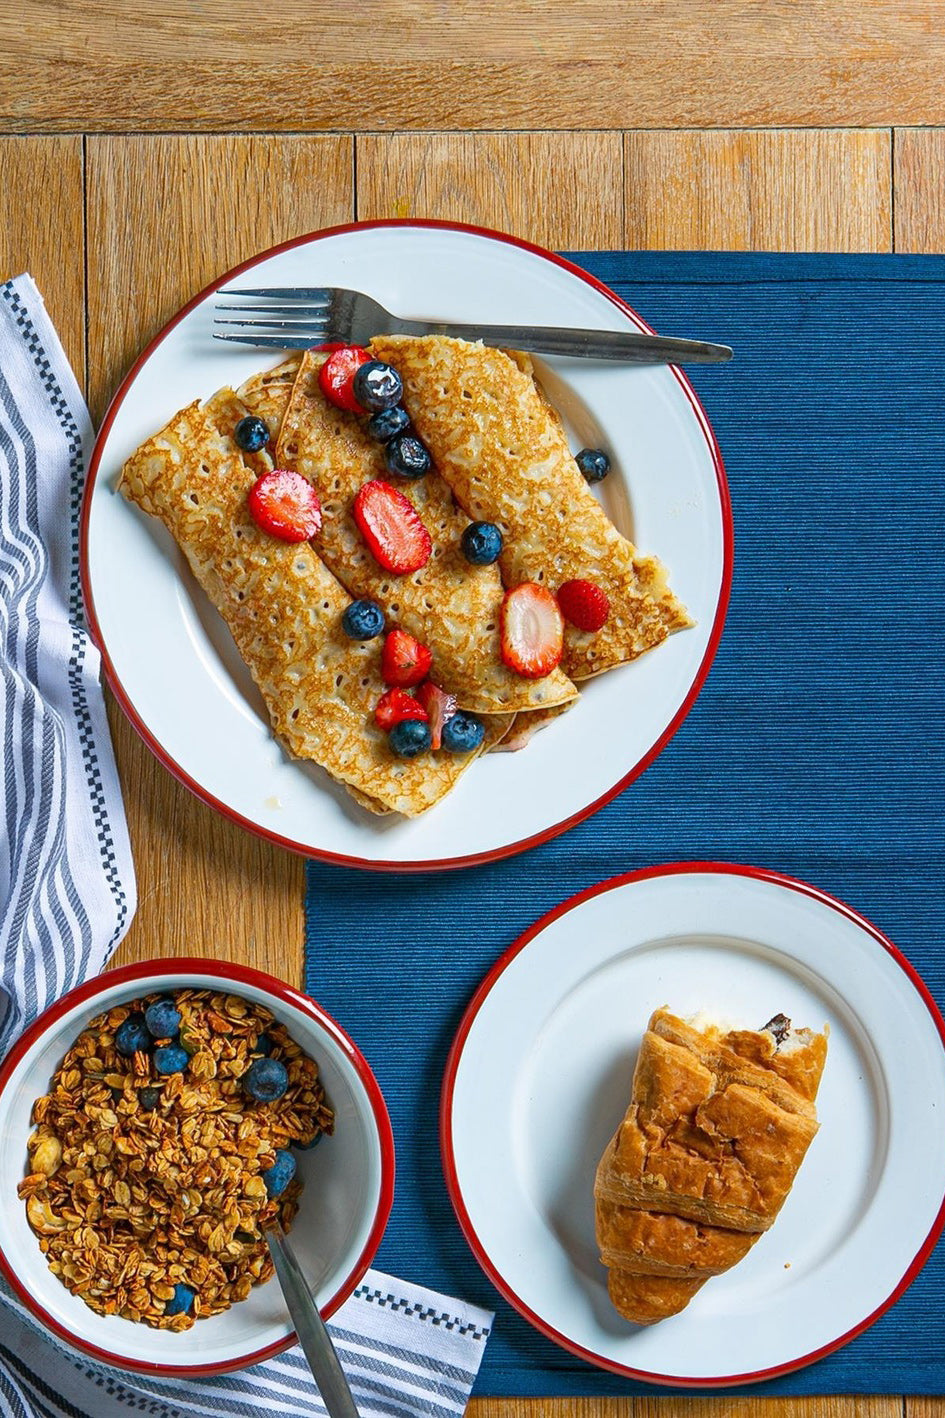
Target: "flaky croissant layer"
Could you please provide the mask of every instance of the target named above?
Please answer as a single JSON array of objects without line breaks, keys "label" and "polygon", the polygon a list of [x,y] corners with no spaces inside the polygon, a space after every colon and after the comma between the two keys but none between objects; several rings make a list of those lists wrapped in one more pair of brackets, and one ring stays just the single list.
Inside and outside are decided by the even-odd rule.
[{"label": "flaky croissant layer", "polygon": [[827,1053],[827,1031],[794,1030],[782,1014],[774,1017],[762,1030],[721,1030],[712,1026],[698,1027],[660,1008],[650,1018],[635,1069],[629,1108],[599,1163],[595,1183],[596,1232],[602,1263],[609,1268],[608,1289],[613,1304],[624,1317],[639,1324],[650,1324],[682,1310],[705,1281],[738,1263],[777,1216],[818,1127],[814,1103]]}]

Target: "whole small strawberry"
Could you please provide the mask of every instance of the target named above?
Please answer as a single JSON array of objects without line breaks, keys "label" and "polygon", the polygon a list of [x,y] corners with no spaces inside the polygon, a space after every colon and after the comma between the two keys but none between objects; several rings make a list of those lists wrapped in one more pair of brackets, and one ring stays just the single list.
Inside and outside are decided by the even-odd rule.
[{"label": "whole small strawberry", "polygon": [[375,720],[379,727],[388,732],[397,724],[409,718],[426,722],[428,717],[425,707],[407,690],[400,687],[392,687],[383,694],[375,709]]},{"label": "whole small strawberry", "polygon": [[432,664],[432,653],[427,647],[402,629],[396,627],[386,637],[382,651],[381,670],[385,683],[393,686],[410,687],[418,685],[427,677]]},{"label": "whole small strawberry", "polygon": [[558,591],[557,598],[560,609],[565,618],[578,629],[587,632],[595,632],[601,629],[608,620],[610,612],[610,601],[603,589],[597,583],[584,579],[572,579],[562,584]]},{"label": "whole small strawberry", "polygon": [[354,413],[364,411],[354,392],[355,377],[362,365],[371,362],[372,358],[368,351],[358,346],[341,346],[334,349],[319,370],[318,377],[319,386],[326,399],[335,406]]}]

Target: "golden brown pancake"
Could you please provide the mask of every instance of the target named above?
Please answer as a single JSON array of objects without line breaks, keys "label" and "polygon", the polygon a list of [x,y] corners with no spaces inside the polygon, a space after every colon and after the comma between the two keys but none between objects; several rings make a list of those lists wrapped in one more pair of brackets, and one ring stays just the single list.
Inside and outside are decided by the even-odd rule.
[{"label": "golden brown pancake", "polygon": [[[558,670],[538,680],[525,679],[505,667],[500,654],[500,613],[504,592],[497,567],[469,565],[459,543],[469,520],[435,470],[414,481],[392,477],[385,467],[382,447],[367,432],[365,419],[329,404],[319,388],[318,372],[326,356],[311,352],[304,354],[281,425],[275,457],[278,465],[298,470],[313,484],[323,505],[324,521],[318,541],[319,555],[354,598],[367,597],[381,605],[387,617],[428,646],[434,656],[431,679],[456,696],[459,706],[485,714],[549,707],[576,698],[575,686]],[[415,507],[433,540],[433,553],[426,565],[410,575],[397,576],[382,569],[366,546],[350,511],[353,499],[364,483],[375,478],[393,482]],[[277,388],[271,384],[264,392],[266,417],[272,418]],[[240,393],[252,404],[254,389],[245,387]]]},{"label": "golden brown pancake", "polygon": [[[185,554],[194,574],[225,621],[264,698],[274,730],[292,755],[318,763],[372,811],[394,811],[412,817],[430,808],[449,791],[476,756],[439,753],[408,760],[394,756],[373,711],[385,688],[380,671],[381,641],[353,642],[343,631],[340,620],[351,599],[308,542],[292,544],[271,537],[256,525],[247,508],[247,496],[266,454],[246,460],[231,436],[235,421],[247,411],[231,390],[223,390],[203,408],[196,402],[180,412],[125,463],[119,484],[123,495],[163,522]],[[487,720],[483,751],[500,737],[510,725],[507,715]]]},{"label": "golden brown pancake", "polygon": [[693,624],[687,612],[669,588],[666,569],[655,557],[643,555],[615,529],[579,472],[560,420],[538,387],[529,357],[447,337],[384,335],[372,340],[371,353],[394,366],[403,378],[405,406],[439,471],[470,518],[497,523],[506,541],[499,565],[507,587],[535,581],[556,592],[565,581],[584,578],[601,585],[610,600],[611,614],[604,628],[591,635],[567,624],[562,669],[576,682],[635,658],[660,644],[670,632]]}]

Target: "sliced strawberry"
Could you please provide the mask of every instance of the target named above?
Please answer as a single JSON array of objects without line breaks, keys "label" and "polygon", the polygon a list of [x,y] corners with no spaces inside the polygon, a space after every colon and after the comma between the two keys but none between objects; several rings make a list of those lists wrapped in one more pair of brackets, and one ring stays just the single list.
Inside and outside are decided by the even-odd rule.
[{"label": "sliced strawberry", "polygon": [[563,649],[563,620],[554,596],[542,585],[526,581],[505,594],[502,609],[501,621],[502,625],[501,652],[504,663],[515,672],[527,678],[540,678],[550,673],[560,662]]},{"label": "sliced strawberry", "polygon": [[417,689],[417,698],[426,710],[429,719],[431,734],[431,749],[438,750],[441,746],[443,725],[456,713],[457,705],[455,696],[446,692],[432,682],[428,680]]},{"label": "sliced strawberry", "polygon": [[356,413],[364,411],[352,392],[355,373],[361,365],[371,360],[372,356],[360,346],[339,346],[333,350],[318,372],[319,385],[326,399],[337,407]]},{"label": "sliced strawberry", "polygon": [[432,653],[428,648],[402,629],[397,628],[391,631],[385,639],[381,664],[382,676],[386,684],[405,687],[417,686],[425,679],[432,665]]},{"label": "sliced strawberry", "polygon": [[583,579],[573,579],[562,584],[557,593],[558,605],[566,620],[582,631],[595,632],[602,628],[610,615],[610,601],[604,590],[596,583]]},{"label": "sliced strawberry", "polygon": [[384,569],[396,574],[406,574],[419,569],[427,563],[432,551],[431,537],[413,505],[400,491],[382,480],[372,480],[362,486],[355,497],[353,505],[354,518],[373,556]]},{"label": "sliced strawberry", "polygon": [[312,485],[299,472],[283,469],[273,469],[260,476],[248,492],[248,505],[251,516],[262,530],[275,537],[288,542],[302,542],[316,535],[321,528],[322,514],[320,501]]},{"label": "sliced strawberry", "polygon": [[375,709],[375,721],[383,730],[388,731],[396,724],[408,719],[427,720],[428,716],[427,711],[411,693],[401,687],[394,687],[387,690],[382,696]]}]

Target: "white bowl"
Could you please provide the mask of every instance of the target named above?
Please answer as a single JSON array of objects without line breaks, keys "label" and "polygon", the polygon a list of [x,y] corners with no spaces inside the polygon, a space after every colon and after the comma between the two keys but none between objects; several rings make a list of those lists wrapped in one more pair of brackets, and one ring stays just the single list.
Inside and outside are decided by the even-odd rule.
[{"label": "white bowl", "polygon": [[57,1066],[88,1020],[107,1008],[146,992],[193,988],[223,989],[266,1006],[316,1061],[336,1120],[335,1132],[314,1149],[296,1154],[305,1188],[290,1237],[323,1315],[328,1317],[347,1299],[373,1258],[387,1222],[393,1198],[394,1152],[391,1128],[383,1097],[368,1064],[348,1036],[315,1002],[275,978],[241,966],[200,959],[168,959],[133,965],[101,975],[65,995],[26,1031],[0,1067],[0,1253],[0,1269],[24,1302],[53,1333],[91,1357],[143,1373],[169,1375],[216,1373],[257,1363],[295,1343],[293,1328],[276,1279],[253,1289],[248,1299],[180,1334],[94,1312],[51,1273],[15,1191],[24,1174],[32,1105],[47,1089]]}]

